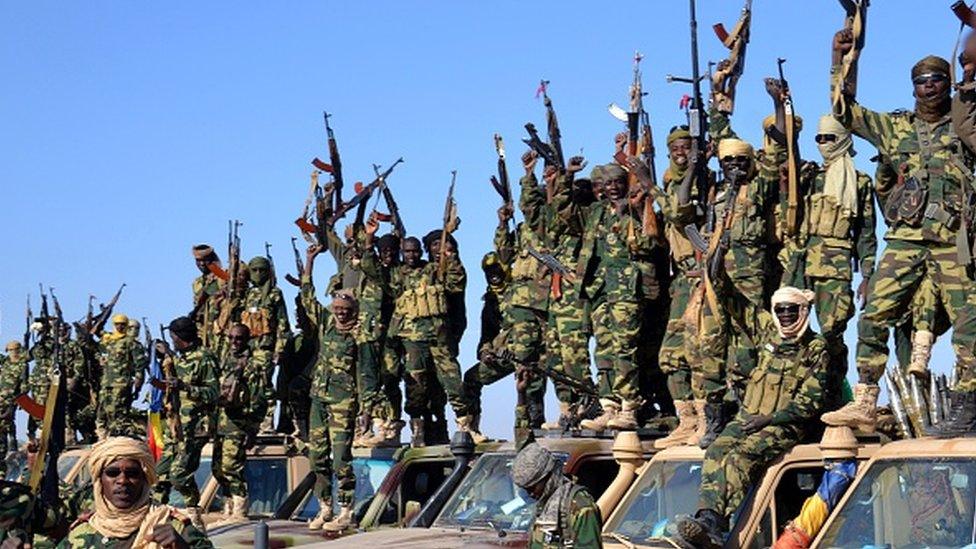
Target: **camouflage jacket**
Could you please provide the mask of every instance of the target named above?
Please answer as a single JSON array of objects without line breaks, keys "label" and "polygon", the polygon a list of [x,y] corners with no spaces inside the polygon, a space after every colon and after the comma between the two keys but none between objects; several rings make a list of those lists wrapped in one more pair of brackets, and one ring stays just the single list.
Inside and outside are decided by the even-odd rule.
[{"label": "camouflage jacket", "polygon": [[566,547],[593,549],[602,547],[601,522],[600,512],[593,498],[586,489],[564,478],[562,483],[549,497],[539,501],[536,507],[536,515],[531,527],[529,545],[529,549],[560,549]]},{"label": "camouflage jacket", "polygon": [[25,372],[28,366],[27,357],[23,355],[17,360],[13,359],[8,355],[0,357],[0,366],[0,420],[6,420],[9,415],[9,420],[13,420],[13,413],[16,408],[14,401],[15,398],[24,392],[23,381]]},{"label": "camouflage jacket", "polygon": [[201,345],[195,345],[189,349],[178,352],[173,361],[175,375],[184,385],[179,392],[181,407],[185,408],[189,406],[194,409],[206,412],[215,409],[219,393],[218,374],[218,361],[211,351]]},{"label": "camouflage jacket", "polygon": [[[89,549],[93,548],[120,549],[131,547],[134,541],[135,531],[128,538],[107,538],[98,533],[90,524],[86,517],[81,517],[73,526],[67,537],[59,543],[57,547],[63,549]],[[190,524],[189,520],[173,510],[170,523],[191,549],[204,549],[213,548],[212,544],[205,534]]]},{"label": "camouflage jacket", "polygon": [[266,411],[269,402],[273,397],[268,381],[267,371],[271,363],[270,351],[259,349],[246,351],[242,356],[237,357],[230,353],[222,361],[220,368],[220,394],[217,432],[221,435],[230,435],[249,431],[256,433]]},{"label": "camouflage jacket", "polygon": [[506,288],[495,289],[489,288],[482,297],[483,304],[480,317],[480,334],[478,346],[479,350],[488,345],[490,345],[501,330],[504,315],[503,310],[506,302],[505,298]]},{"label": "camouflage jacket", "polygon": [[32,398],[40,404],[44,405],[51,382],[51,374],[54,368],[55,356],[55,348],[53,338],[46,336],[42,336],[30,350],[30,356],[34,363],[33,369],[31,370],[28,381],[28,385]]},{"label": "camouflage jacket", "polygon": [[102,337],[99,345],[101,353],[101,361],[103,368],[101,386],[103,388],[133,385],[136,378],[144,372],[148,365],[148,356],[144,347],[136,340],[128,336],[117,337],[113,332]]},{"label": "camouflage jacket", "polygon": [[[534,235],[541,235],[543,245],[541,250],[551,254],[564,266],[572,271],[578,263],[586,217],[586,209],[577,204],[573,189],[574,181],[571,176],[560,176],[554,182],[554,187],[551,192],[552,198],[547,204],[546,188],[538,186],[534,174],[521,180],[522,190],[520,205],[526,223]],[[564,277],[560,277],[559,288],[563,292],[570,288],[573,283]],[[556,288],[549,278],[545,278],[551,290]],[[557,298],[550,292],[549,296],[551,301]]]},{"label": "camouflage jacket", "polygon": [[358,348],[355,328],[345,333],[340,331],[335,324],[334,318],[327,307],[323,306],[316,297],[314,285],[310,277],[303,275],[301,291],[302,299],[311,321],[318,334],[319,350],[311,380],[310,397],[327,402],[337,402],[351,400],[355,402],[357,394],[355,380],[358,357]]},{"label": "camouflage jacket", "polygon": [[[681,272],[690,272],[699,270],[696,258],[696,251],[685,232],[685,226],[695,226],[704,238],[709,238],[707,209],[708,197],[699,197],[699,189],[693,185],[691,191],[691,202],[685,206],[680,203],[678,193],[681,181],[668,168],[662,178],[663,188],[653,187],[652,194],[662,213],[665,221],[664,231],[672,261]],[[709,189],[714,189],[715,173],[708,170]]]},{"label": "camouflage jacket", "polygon": [[507,265],[511,274],[511,279],[504,297],[505,307],[512,306],[527,308],[545,312],[548,308],[552,275],[544,265],[529,254],[529,247],[542,253],[548,253],[541,236],[531,229],[524,223],[519,223],[514,231],[505,226],[500,226],[496,229],[494,243],[496,251],[501,261]]},{"label": "camouflage jacket", "polygon": [[398,265],[390,272],[390,291],[396,302],[389,332],[390,335],[414,341],[434,340],[441,338],[449,341],[451,337],[447,324],[450,318],[448,294],[463,292],[466,281],[466,274],[462,265],[455,256],[446,261],[445,275],[442,281],[439,272],[439,265],[435,262],[421,262],[420,266],[412,269],[406,265]]},{"label": "camouflage jacket", "polygon": [[280,354],[290,334],[290,330],[288,316],[283,295],[280,289],[270,281],[265,284],[269,287],[250,287],[244,295],[241,306],[241,316],[240,321],[250,329],[252,348],[269,351],[276,355]]},{"label": "camouflage jacket", "polygon": [[907,223],[903,220],[888,219],[890,226],[885,238],[915,241],[926,241],[944,244],[955,244],[960,225],[966,195],[973,191],[973,169],[976,164],[973,154],[960,140],[949,114],[934,123],[924,121],[913,112],[903,111],[883,113],[870,110],[857,103],[853,98],[849,98],[846,114],[838,119],[856,135],[870,142],[897,173],[908,179],[915,178],[928,193],[920,223]]},{"label": "camouflage jacket", "polygon": [[208,272],[196,278],[192,285],[194,312],[193,319],[196,323],[199,336],[206,346],[215,345],[215,324],[220,314],[220,295],[223,284],[214,274]]},{"label": "camouflage jacket", "polygon": [[610,301],[634,301],[657,298],[660,290],[649,256],[654,245],[651,239],[641,234],[641,223],[638,213],[628,206],[625,199],[616,204],[608,200],[601,200],[587,207],[583,237],[575,275],[578,295],[593,299],[602,294]]}]

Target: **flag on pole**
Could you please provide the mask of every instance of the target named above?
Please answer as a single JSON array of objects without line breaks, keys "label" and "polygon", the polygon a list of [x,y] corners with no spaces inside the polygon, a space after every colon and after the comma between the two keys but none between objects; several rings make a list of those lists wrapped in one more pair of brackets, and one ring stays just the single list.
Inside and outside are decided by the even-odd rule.
[{"label": "flag on pole", "polygon": [[[151,387],[150,398],[150,402],[148,411],[147,442],[149,448],[157,463],[162,455],[164,443],[164,438],[162,424],[162,413],[164,406],[164,391],[156,387]],[[160,361],[154,346],[150,351],[150,375],[152,379],[163,379],[163,375]]]}]

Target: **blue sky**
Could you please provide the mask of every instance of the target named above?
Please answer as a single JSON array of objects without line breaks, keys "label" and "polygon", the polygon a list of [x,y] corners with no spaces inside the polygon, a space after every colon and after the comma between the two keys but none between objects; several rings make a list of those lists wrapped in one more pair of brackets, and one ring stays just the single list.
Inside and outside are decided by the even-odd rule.
[{"label": "blue sky", "polygon": [[[458,169],[457,198],[462,223],[458,236],[470,277],[468,300],[471,323],[461,349],[463,368],[473,363],[483,282],[477,264],[490,247],[498,200],[487,182],[495,167],[492,134],[501,132],[508,145],[513,180],[522,173],[517,160],[525,121],[544,127],[544,110],[533,94],[541,77],[551,80],[550,93],[559,114],[567,155],[583,150],[591,165],[608,162],[619,123],[606,113],[609,101],[625,104],[634,49],[644,53],[644,83],[663,170],[665,131],[684,119],[677,106],[685,87],[665,83],[665,75],[690,72],[687,3],[675,0],[615,5],[593,2],[501,2],[490,3],[378,2],[201,3],[61,2],[6,3],[0,27],[0,116],[5,131],[0,132],[0,231],[5,257],[0,293],[0,335],[5,340],[21,338],[25,294],[37,302],[37,283],[54,286],[70,319],[82,317],[89,292],[107,300],[121,282],[129,284],[117,310],[158,324],[191,309],[190,282],[197,273],[189,253],[192,244],[209,241],[223,252],[227,219],[239,218],[245,258],[262,253],[264,241],[271,242],[280,273],[291,269],[289,241],[307,189],[311,157],[326,154],[321,110],[331,111],[348,182],[371,179],[371,163],[388,164],[401,155],[406,161],[389,180],[411,233],[422,234],[438,225],[451,169]],[[844,16],[836,1],[756,1],[746,71],[739,85],[734,127],[754,144],[760,141],[759,122],[771,109],[761,78],[775,74],[777,57],[784,57],[798,112],[811,123],[828,108],[829,43]],[[862,56],[859,100],[878,111],[912,107],[909,67],[925,54],[950,55],[958,26],[944,2],[889,0],[871,7],[866,50]],[[709,26],[720,21],[731,27],[742,5],[739,1],[700,0],[701,63],[725,57]],[[486,389],[485,431],[496,436],[510,436],[514,398],[510,379]],[[933,363],[938,372],[953,364],[947,341],[939,341]],[[859,141],[858,167],[873,174],[871,146]],[[800,142],[807,157],[817,156],[809,129]],[[322,285],[335,266],[323,261],[316,276]],[[847,338],[853,354],[854,322]]]}]

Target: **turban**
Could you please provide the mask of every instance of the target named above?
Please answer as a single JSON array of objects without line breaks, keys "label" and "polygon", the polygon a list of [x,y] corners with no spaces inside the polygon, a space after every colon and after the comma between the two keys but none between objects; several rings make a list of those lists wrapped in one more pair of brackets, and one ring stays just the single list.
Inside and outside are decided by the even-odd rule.
[{"label": "turban", "polygon": [[206,260],[211,258],[215,255],[212,247],[208,245],[204,244],[201,244],[193,246],[192,251],[193,255],[196,260]]},{"label": "turban", "polygon": [[[809,324],[809,320],[810,304],[812,303],[814,296],[813,292],[809,290],[801,290],[797,288],[788,286],[778,289],[772,296],[771,301],[773,309],[773,319],[781,337],[785,339],[792,339],[801,335],[806,331]],[[782,326],[778,317],[775,313],[775,307],[780,304],[794,304],[800,307],[798,319],[792,326]]]},{"label": "turban", "polygon": [[112,319],[113,324],[128,324],[130,319],[125,315],[120,313],[113,316]]},{"label": "turban", "polygon": [[523,489],[527,489],[549,478],[552,473],[559,467],[559,463],[551,453],[537,443],[531,443],[523,448],[516,456],[512,465],[512,478],[514,483]]},{"label": "turban", "polygon": [[665,143],[669,146],[675,141],[682,139],[691,139],[692,137],[688,129],[682,126],[678,126],[671,131],[668,135]]},{"label": "turban", "polygon": [[[762,123],[763,137],[763,148],[767,155],[774,146],[774,143],[768,132],[776,123],[776,116],[775,113],[766,117]],[[794,116],[795,132],[798,134],[803,128],[803,119],[799,116]],[[785,154],[786,151],[781,149],[783,153],[782,163],[786,161]]]},{"label": "turban", "polygon": [[857,176],[853,161],[852,137],[849,130],[845,127],[832,115],[824,115],[820,120],[818,128],[818,135],[835,135],[835,140],[817,144],[823,158],[826,171],[824,193],[833,197],[847,215],[852,215],[857,209]]},{"label": "turban", "polygon": [[[88,458],[88,464],[92,478],[94,497],[94,513],[88,522],[101,536],[113,538],[125,538],[137,531],[132,548],[155,548],[158,544],[145,542],[145,538],[155,527],[168,521],[170,516],[170,510],[168,506],[151,507],[151,487],[157,480],[154,461],[145,443],[128,437],[111,437],[93,445]],[[102,492],[101,474],[108,465],[120,459],[131,459],[139,462],[147,481],[138,501],[130,509],[118,509],[107,500]]]},{"label": "turban", "polygon": [[745,156],[751,159],[754,155],[754,149],[750,144],[742,140],[733,138],[728,138],[720,140],[718,147],[718,155],[720,160],[730,156]]},{"label": "turban", "polygon": [[270,263],[266,257],[260,256],[256,256],[249,261],[247,265],[249,269],[259,268],[270,269]]},{"label": "turban", "polygon": [[925,74],[939,74],[949,77],[950,65],[948,61],[938,56],[929,55],[916,63],[913,67],[911,73],[912,79]]}]

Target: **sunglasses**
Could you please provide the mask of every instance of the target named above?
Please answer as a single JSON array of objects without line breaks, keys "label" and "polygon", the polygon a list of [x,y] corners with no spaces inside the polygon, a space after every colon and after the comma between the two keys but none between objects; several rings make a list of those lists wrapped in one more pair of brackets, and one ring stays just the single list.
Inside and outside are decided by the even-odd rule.
[{"label": "sunglasses", "polygon": [[837,140],[837,136],[832,134],[818,134],[814,137],[817,144],[822,144],[831,142],[835,142]]},{"label": "sunglasses", "polygon": [[740,162],[738,163],[746,162],[750,162],[751,158],[747,156],[743,156],[726,156],[721,159],[722,162]]},{"label": "sunglasses", "polygon": [[103,470],[103,474],[109,478],[116,478],[123,474],[130,479],[134,479],[143,478],[144,474],[143,470],[140,468],[125,468],[125,469],[118,467],[108,467]]},{"label": "sunglasses", "polygon": [[922,85],[928,83],[935,83],[944,82],[948,81],[948,76],[943,74],[935,73],[926,73],[913,78],[913,85]]},{"label": "sunglasses", "polygon": [[676,125],[671,127],[668,133],[672,133],[678,130],[690,131],[689,130],[689,126],[687,125],[681,124],[683,125]]},{"label": "sunglasses", "polygon": [[800,306],[795,304],[786,304],[782,305],[777,305],[773,308],[775,313],[796,313],[800,311]]}]

